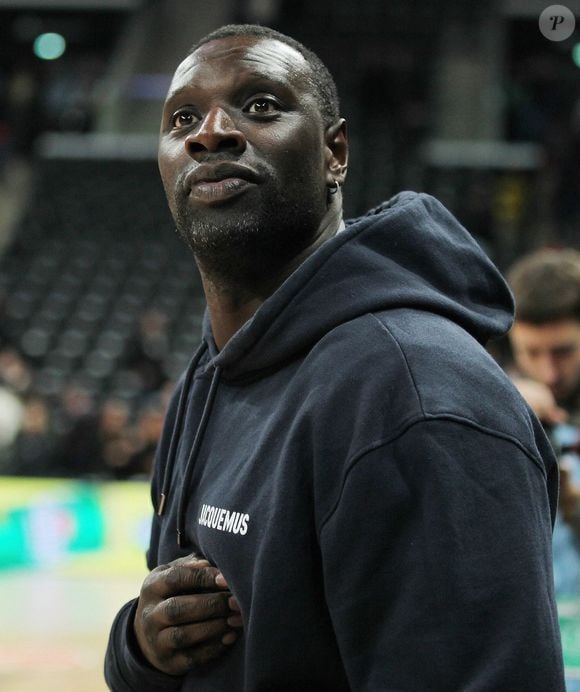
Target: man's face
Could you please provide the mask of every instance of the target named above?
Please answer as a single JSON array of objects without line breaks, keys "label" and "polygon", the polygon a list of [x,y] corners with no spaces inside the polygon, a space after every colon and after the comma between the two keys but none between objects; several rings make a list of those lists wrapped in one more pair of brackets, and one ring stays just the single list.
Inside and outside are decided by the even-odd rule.
[{"label": "man's face", "polygon": [[564,402],[580,387],[580,322],[573,318],[538,325],[517,321],[509,334],[517,365],[523,373],[531,378],[548,386],[559,403]]},{"label": "man's face", "polygon": [[207,43],[185,59],[176,70],[164,107],[161,129],[158,162],[169,205],[180,234],[199,257],[243,251],[246,247],[269,247],[268,252],[295,252],[302,249],[318,228],[325,213],[328,159],[331,153],[326,145],[322,117],[313,94],[309,66],[301,54],[285,44],[273,39],[250,37],[228,37]]}]

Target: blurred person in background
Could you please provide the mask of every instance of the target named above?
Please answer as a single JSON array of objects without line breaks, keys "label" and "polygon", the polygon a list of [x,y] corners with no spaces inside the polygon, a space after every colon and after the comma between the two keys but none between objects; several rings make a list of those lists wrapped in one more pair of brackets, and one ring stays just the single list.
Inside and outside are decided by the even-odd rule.
[{"label": "blurred person in background", "polygon": [[87,476],[96,478],[122,480],[150,477],[153,457],[160,435],[165,408],[160,394],[152,394],[133,402],[111,394],[96,408],[87,392],[77,385],[73,385],[64,392],[60,413],[59,430],[62,439],[60,464],[64,470],[64,475],[72,477]]},{"label": "blurred person in background", "polygon": [[507,276],[516,300],[516,320],[509,334],[510,341],[517,370],[513,373],[513,381],[540,419],[547,425],[556,425],[567,421],[574,426],[580,426],[580,252],[571,249],[557,250],[544,249],[527,255],[512,266]]},{"label": "blurred person in background", "polygon": [[158,159],[161,176],[179,234],[191,249],[200,272],[207,302],[202,342],[172,397],[155,465],[151,491],[155,510],[148,556],[149,573],[138,596],[121,609],[112,627],[105,665],[106,680],[114,692],[158,690],[435,690],[564,690],[562,656],[552,579],[551,530],[557,502],[557,463],[540,424],[483,346],[511,326],[513,303],[506,282],[472,238],[435,198],[405,191],[352,223],[342,222],[342,188],[346,175],[349,148],[333,79],[317,56],[289,37],[259,26],[228,26],[201,39],[177,68],[163,110]]},{"label": "blurred person in background", "polygon": [[109,462],[109,469],[116,480],[137,479],[146,479],[150,478],[157,446],[161,435],[166,407],[163,404],[160,394],[151,394],[141,402],[135,415],[135,419],[132,425],[125,429],[122,449],[116,458],[117,462],[114,466]]},{"label": "blurred person in background", "polygon": [[93,398],[86,388],[77,382],[72,381],[67,384],[58,397],[57,408],[57,414],[55,424],[56,429],[59,435],[63,436],[70,432],[79,422],[89,417],[94,413],[95,405]]},{"label": "blurred person in background", "polygon": [[115,397],[110,397],[102,405],[97,423],[97,438],[100,473],[106,476],[111,476],[115,478],[121,478],[133,451],[133,445],[130,432],[131,426],[131,408],[128,402]]},{"label": "blurred person in background", "polygon": [[99,421],[99,414],[96,409],[96,405],[88,391],[80,383],[70,382],[62,392],[57,405],[55,425],[57,433],[62,440],[61,449],[61,462],[62,476],[73,477],[97,475],[102,468],[98,433]]},{"label": "blurred person in background", "polygon": [[0,350],[0,381],[16,393],[23,396],[31,392],[34,377],[32,368],[17,350],[11,347],[5,347]]},{"label": "blurred person in background", "polygon": [[580,325],[580,252],[573,249],[540,249],[515,262],[507,274],[516,302],[516,320],[509,334],[515,368],[511,370],[511,377],[524,398],[543,423],[560,458],[560,509],[554,533],[554,569],[557,596],[580,596]]},{"label": "blurred person in background", "polygon": [[61,469],[60,462],[60,448],[59,441],[52,428],[50,409],[48,403],[44,398],[37,395],[29,395],[24,401],[22,425],[14,441],[11,464],[12,474],[20,476],[58,476]]},{"label": "blurred person in background", "polygon": [[167,380],[163,365],[168,353],[167,317],[158,309],[148,309],[139,318],[135,332],[128,341],[122,363],[125,368],[137,375],[140,389],[145,393],[151,393],[160,389]]},{"label": "blurred person in background", "polygon": [[128,402],[112,399],[106,402],[100,419],[100,433],[102,461],[105,475],[118,480],[150,478],[154,455],[160,438],[163,423],[164,413],[159,397],[151,394],[139,404],[136,413],[132,411]]},{"label": "blurred person in background", "polygon": [[21,398],[8,387],[0,383],[0,473],[3,475],[11,475],[14,471],[14,466],[13,459],[14,451],[13,446],[16,438],[21,430],[24,413],[24,407]]},{"label": "blurred person in background", "polygon": [[62,454],[64,466],[69,476],[91,476],[103,478],[117,477],[120,469],[126,466],[133,449],[129,436],[131,409],[128,402],[113,395],[104,400],[99,407],[82,414],[73,419],[68,430],[64,436]]},{"label": "blurred person in background", "polygon": [[149,397],[142,405],[137,417],[136,428],[136,445],[128,465],[131,477],[150,477],[152,470],[157,446],[161,436],[166,409],[161,396],[156,394]]},{"label": "blurred person in background", "polygon": [[[37,456],[38,448],[36,443],[39,439],[40,431],[46,421],[42,413],[43,402],[32,397],[33,371],[21,355],[13,347],[5,346],[0,349],[0,473],[4,475],[19,475],[19,461],[23,462],[23,475],[35,474],[34,469],[41,461]],[[47,450],[47,455],[54,461],[51,450]],[[37,447],[37,451],[33,454],[32,447]],[[31,455],[36,457],[36,461],[32,460]]]}]

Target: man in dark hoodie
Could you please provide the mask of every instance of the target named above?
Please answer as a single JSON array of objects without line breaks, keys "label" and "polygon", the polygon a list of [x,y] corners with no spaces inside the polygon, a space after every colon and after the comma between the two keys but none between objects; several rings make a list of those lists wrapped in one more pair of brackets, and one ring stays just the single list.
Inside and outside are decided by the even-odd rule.
[{"label": "man in dark hoodie", "polygon": [[122,607],[112,627],[105,668],[109,688],[118,692],[156,690],[234,691],[283,690],[506,690],[563,691],[562,659],[552,581],[550,542],[557,497],[557,467],[540,425],[483,345],[508,330],[512,320],[513,300],[501,276],[465,230],[434,198],[405,192],[345,227],[341,217],[341,190],[347,168],[347,139],[332,77],[314,54],[292,39],[261,27],[226,26],[201,40],[176,70],[164,107],[159,148],[159,169],[178,231],[194,254],[208,301],[202,343],[175,390],[157,455],[152,490],[155,513],[148,556],[150,571],[138,598]]}]

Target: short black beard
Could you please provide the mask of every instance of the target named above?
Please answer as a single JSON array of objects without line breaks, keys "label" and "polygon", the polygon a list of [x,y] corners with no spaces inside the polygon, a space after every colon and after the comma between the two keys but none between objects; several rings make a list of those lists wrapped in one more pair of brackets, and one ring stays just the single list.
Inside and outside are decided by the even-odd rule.
[{"label": "short black beard", "polygon": [[[201,271],[214,285],[238,289],[259,291],[259,287],[268,284],[314,239],[325,211],[326,190],[322,189],[308,198],[280,194],[273,196],[257,210],[238,212],[232,209],[229,214],[224,210],[223,215],[193,214],[186,195],[180,195],[176,202],[175,220],[178,234],[191,250]],[[223,216],[218,223],[214,216]]]}]

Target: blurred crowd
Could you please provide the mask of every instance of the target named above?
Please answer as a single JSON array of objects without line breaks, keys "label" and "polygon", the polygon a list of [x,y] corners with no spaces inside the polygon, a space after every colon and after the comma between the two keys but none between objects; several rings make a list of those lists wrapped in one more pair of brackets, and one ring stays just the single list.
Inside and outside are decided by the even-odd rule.
[{"label": "blurred crowd", "polygon": [[117,480],[149,477],[166,407],[174,384],[164,373],[163,331],[154,330],[155,338],[151,340],[151,332],[143,328],[154,318],[145,315],[119,362],[119,366],[133,383],[129,392],[101,394],[73,380],[57,393],[46,395],[38,385],[36,364],[12,345],[5,342],[0,350],[0,473],[6,475],[60,477],[79,477]]}]

